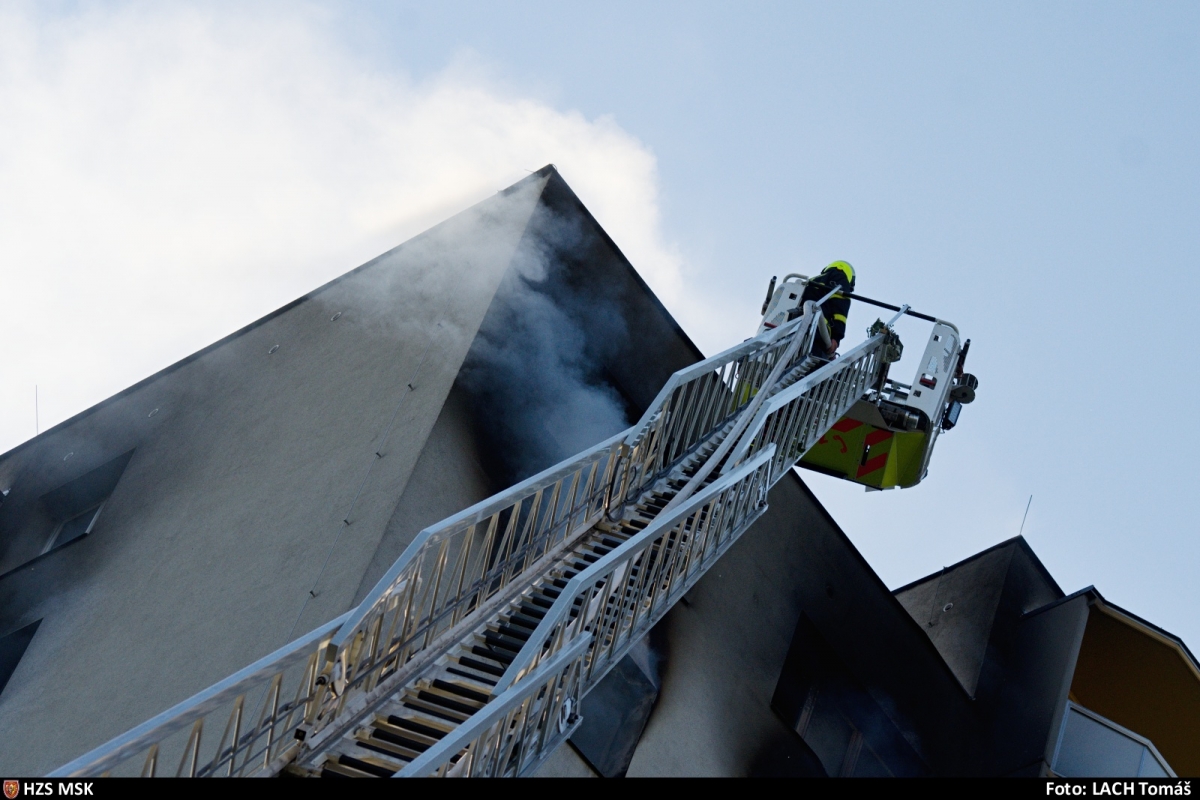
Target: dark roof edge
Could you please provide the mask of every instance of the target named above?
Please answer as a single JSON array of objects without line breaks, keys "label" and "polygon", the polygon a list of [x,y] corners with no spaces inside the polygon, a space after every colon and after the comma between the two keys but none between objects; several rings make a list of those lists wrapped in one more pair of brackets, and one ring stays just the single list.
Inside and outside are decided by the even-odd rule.
[{"label": "dark roof edge", "polygon": [[1086,596],[1092,599],[1100,595],[1094,586],[1090,585],[1071,593],[1063,596],[1055,600],[1025,612],[1021,615],[1021,619],[1024,620],[1048,611],[1075,600],[1082,596]]},{"label": "dark roof edge", "polygon": [[1144,628],[1154,639],[1165,640],[1164,644],[1177,647],[1188,662],[1193,670],[1200,678],[1200,663],[1183,640],[1178,636],[1106,599],[1092,584],[1071,594],[1027,612],[1021,616],[1023,620],[1044,612],[1083,596],[1087,597],[1090,605],[1099,607],[1111,616],[1122,617],[1134,626]]},{"label": "dark roof edge", "polygon": [[552,163],[533,174],[547,174],[557,178],[567,190],[577,209],[591,221],[603,239],[616,253],[627,268],[634,281],[649,297],[673,327],[675,331],[700,361],[706,357],[666,308],[653,290],[648,285],[625,254],[621,250],[578,197]]},{"label": "dark roof edge", "polygon": [[1064,592],[1029,544],[1022,536],[1018,535],[988,547],[956,563],[897,588],[892,590],[893,594],[898,594],[947,573],[984,556],[992,552],[1015,544],[1025,552],[1031,559],[1034,565],[1057,593],[1062,597]]},{"label": "dark roof edge", "polygon": [[[314,298],[339,283],[373,266],[425,233],[491,199],[489,196],[375,257],[326,283],[203,348],[175,362],[111,396],[93,405],[21,443],[0,455],[2,461],[31,446],[36,442],[89,416],[116,401],[135,392],[261,326],[301,304]],[[554,169],[548,165],[498,192],[501,196],[509,194],[527,182],[548,176]]]},{"label": "dark roof edge", "polygon": [[836,521],[794,469],[787,472],[799,484],[802,490],[855,557],[866,569],[883,592],[895,606],[904,620],[922,644],[936,659],[953,685],[961,691],[964,698],[970,700],[974,699],[959,680],[929,636],[890,590]]}]

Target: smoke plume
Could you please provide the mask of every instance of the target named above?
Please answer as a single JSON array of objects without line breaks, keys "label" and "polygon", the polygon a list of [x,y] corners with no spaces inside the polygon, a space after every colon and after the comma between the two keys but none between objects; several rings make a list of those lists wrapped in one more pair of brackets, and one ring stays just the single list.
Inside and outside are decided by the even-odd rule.
[{"label": "smoke plume", "polygon": [[557,463],[630,426],[628,402],[606,376],[606,364],[629,341],[623,316],[608,297],[583,291],[571,279],[569,261],[583,234],[575,224],[542,207],[532,221],[507,277],[499,289],[463,369],[463,384],[475,399],[477,432],[502,483],[510,484]]},{"label": "smoke plume", "polygon": [[42,431],[377,255],[550,162],[554,162],[659,294],[669,301],[679,282],[679,259],[660,237],[655,157],[645,146],[605,116],[593,119],[490,85],[486,68],[457,62],[429,80],[416,80],[395,66],[371,62],[324,22],[331,11],[305,4],[5,4],[0,10],[0,341],[4,343],[4,379],[0,381],[0,453],[34,435],[34,386],[39,384]]}]

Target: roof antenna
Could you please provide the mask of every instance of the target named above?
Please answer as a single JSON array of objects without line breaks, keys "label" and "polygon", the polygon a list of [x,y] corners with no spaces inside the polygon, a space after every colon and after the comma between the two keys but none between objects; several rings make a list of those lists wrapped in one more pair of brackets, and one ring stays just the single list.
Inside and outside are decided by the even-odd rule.
[{"label": "roof antenna", "polygon": [[38,406],[38,387],[35,383],[35,435],[40,434],[40,420]]},{"label": "roof antenna", "polygon": [[1018,536],[1022,535],[1024,526],[1032,500],[1032,494],[1031,494],[1021,523],[1020,530]]}]

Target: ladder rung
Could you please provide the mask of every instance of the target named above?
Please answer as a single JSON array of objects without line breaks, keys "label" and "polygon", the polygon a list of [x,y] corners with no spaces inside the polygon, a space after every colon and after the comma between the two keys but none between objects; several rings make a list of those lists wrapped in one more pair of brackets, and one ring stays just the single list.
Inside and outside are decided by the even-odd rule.
[{"label": "ladder rung", "polygon": [[341,766],[350,768],[374,777],[390,777],[401,768],[400,764],[393,768],[373,763],[369,761],[352,757],[344,754],[337,755],[336,761]]},{"label": "ladder rung", "polygon": [[452,682],[441,679],[435,679],[432,685],[437,688],[447,692],[453,693],[474,701],[485,704],[491,700],[490,694],[482,692],[456,682]]},{"label": "ladder rung", "polygon": [[[485,677],[477,673],[483,670],[476,670],[476,672],[472,672],[467,669],[461,669],[454,667],[446,667],[447,673],[458,676],[468,678],[491,687],[495,685],[497,681],[492,678],[500,676],[490,672],[487,675],[494,677]],[[461,656],[458,663],[462,664]],[[502,670],[499,674],[503,674]]]},{"label": "ladder rung", "polygon": [[356,733],[356,745],[393,758],[410,761],[418,756],[432,745],[420,744],[384,731],[373,730],[369,732],[363,731]]},{"label": "ladder rung", "polygon": [[458,724],[470,717],[472,712],[463,712],[448,708],[440,704],[436,704],[422,699],[418,696],[409,694],[401,703],[407,708],[437,717]]},{"label": "ladder rung", "polygon": [[[386,723],[397,728],[407,730],[427,737],[434,741],[441,740],[449,731],[440,729],[433,724],[427,724],[418,720],[393,714],[389,714],[386,719]],[[434,723],[431,719],[428,723]]]}]

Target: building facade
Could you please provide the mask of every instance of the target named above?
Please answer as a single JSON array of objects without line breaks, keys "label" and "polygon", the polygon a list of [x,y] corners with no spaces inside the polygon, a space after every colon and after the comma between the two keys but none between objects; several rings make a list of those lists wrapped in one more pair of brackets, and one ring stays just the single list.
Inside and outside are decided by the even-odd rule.
[{"label": "building facade", "polygon": [[[356,605],[421,529],[626,428],[639,417],[671,374],[703,357],[555,170],[551,166],[0,457],[0,773],[42,775]],[[583,725],[540,771],[560,775],[850,775],[1033,774],[1084,768],[1105,747],[1136,754],[1138,771],[1164,762],[1181,775],[1199,773],[1200,671],[1182,642],[1110,604],[1092,589],[1065,596],[1021,539],[1008,542],[894,593],[888,590],[795,473],[774,488],[767,513],[583,702]]]}]

